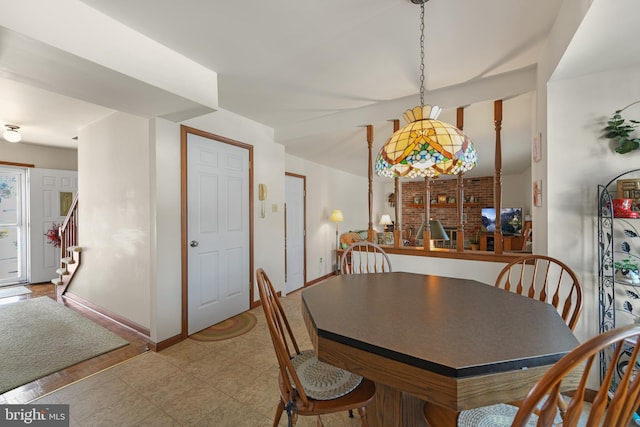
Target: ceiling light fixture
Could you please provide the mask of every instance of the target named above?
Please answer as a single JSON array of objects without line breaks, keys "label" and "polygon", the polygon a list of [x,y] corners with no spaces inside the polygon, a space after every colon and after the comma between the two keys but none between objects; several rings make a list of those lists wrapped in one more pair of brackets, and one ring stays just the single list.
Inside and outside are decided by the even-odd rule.
[{"label": "ceiling light fixture", "polygon": [[414,178],[425,177],[435,177],[439,175],[457,175],[473,169],[477,163],[477,153],[470,139],[459,129],[453,125],[436,120],[442,109],[438,106],[424,105],[424,4],[429,0],[409,0],[415,4],[420,4],[421,10],[420,19],[421,23],[420,28],[420,105],[406,111],[403,116],[407,122],[405,126],[396,131],[384,144],[377,157],[375,165],[376,172],[379,176],[391,178],[400,177]]},{"label": "ceiling light fixture", "polygon": [[12,143],[16,143],[20,141],[22,139],[21,134],[17,131],[21,128],[20,127],[15,125],[4,125],[8,128],[7,129],[3,134],[3,138],[7,141]]}]

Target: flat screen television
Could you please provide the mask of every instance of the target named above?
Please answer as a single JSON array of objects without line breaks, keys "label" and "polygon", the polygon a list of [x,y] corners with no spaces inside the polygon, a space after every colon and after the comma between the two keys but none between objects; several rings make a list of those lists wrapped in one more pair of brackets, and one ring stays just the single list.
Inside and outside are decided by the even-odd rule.
[{"label": "flat screen television", "polygon": [[[504,235],[512,235],[521,234],[523,222],[522,213],[522,208],[506,207],[508,208],[501,208],[500,213],[501,230]],[[494,232],[496,224],[496,212],[495,208],[481,208],[482,222],[482,230],[488,232]]]}]

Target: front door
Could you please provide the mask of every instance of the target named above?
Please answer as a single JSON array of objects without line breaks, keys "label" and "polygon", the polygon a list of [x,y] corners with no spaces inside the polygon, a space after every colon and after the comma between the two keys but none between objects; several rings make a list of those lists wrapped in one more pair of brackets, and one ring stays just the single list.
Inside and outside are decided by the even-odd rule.
[{"label": "front door", "polygon": [[26,212],[26,172],[24,168],[0,167],[0,286],[26,282],[27,278],[27,232],[28,224]]},{"label": "front door", "polygon": [[188,312],[188,334],[192,334],[249,309],[250,271],[249,172],[249,149],[222,142],[200,135],[187,133],[187,202],[188,216],[187,246],[188,284],[187,288]]},{"label": "front door", "polygon": [[[60,266],[61,257],[60,248],[53,242],[49,241],[46,235],[48,231],[63,223],[68,212],[69,207],[77,191],[77,172],[73,171],[33,168],[29,170],[30,184],[30,228],[31,232],[30,239],[30,283],[48,282],[57,277],[56,271]],[[70,255],[65,253],[65,257]]]}]

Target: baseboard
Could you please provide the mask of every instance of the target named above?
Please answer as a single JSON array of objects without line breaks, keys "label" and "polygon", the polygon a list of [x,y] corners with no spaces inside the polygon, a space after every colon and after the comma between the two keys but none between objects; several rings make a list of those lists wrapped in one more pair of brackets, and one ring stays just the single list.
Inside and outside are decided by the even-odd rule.
[{"label": "baseboard", "polygon": [[149,340],[150,336],[150,330],[115,313],[109,311],[88,301],[81,297],[67,291],[62,297],[72,302],[80,305],[115,322],[120,324],[134,331],[139,333]]},{"label": "baseboard", "polygon": [[161,351],[174,345],[182,341],[183,341],[183,339],[181,335],[177,335],[162,341],[158,343],[154,343],[150,342],[149,345],[150,350],[154,351],[155,352]]},{"label": "baseboard", "polygon": [[328,279],[335,276],[336,275],[335,272],[331,272],[331,273],[325,275],[317,278],[311,281],[306,283],[304,286],[305,287],[311,286],[315,284]]}]

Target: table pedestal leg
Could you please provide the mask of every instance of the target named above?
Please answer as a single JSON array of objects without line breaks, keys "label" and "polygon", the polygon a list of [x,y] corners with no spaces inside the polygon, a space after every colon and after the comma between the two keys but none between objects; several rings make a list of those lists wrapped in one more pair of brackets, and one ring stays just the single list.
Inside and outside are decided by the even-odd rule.
[{"label": "table pedestal leg", "polygon": [[373,404],[367,410],[369,425],[373,427],[427,427],[422,414],[422,410],[424,402],[420,399],[384,384],[376,383],[376,393]]},{"label": "table pedestal leg", "polygon": [[402,426],[402,393],[396,389],[380,383],[376,382],[376,388],[374,414],[368,411],[368,418],[372,427],[379,427]]},{"label": "table pedestal leg", "polygon": [[457,419],[458,413],[450,409],[428,402],[424,406],[424,415],[427,421],[427,425],[430,427],[457,427]]}]

